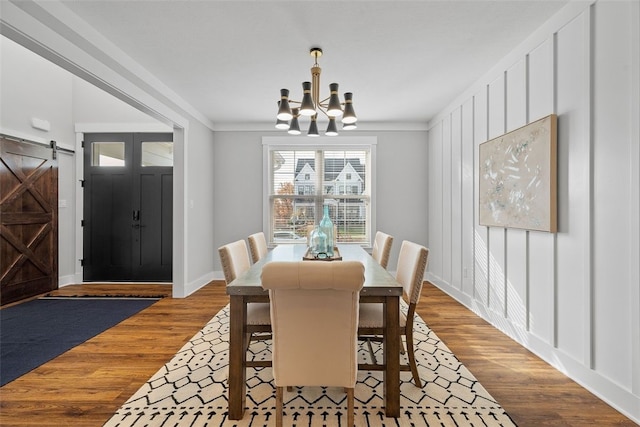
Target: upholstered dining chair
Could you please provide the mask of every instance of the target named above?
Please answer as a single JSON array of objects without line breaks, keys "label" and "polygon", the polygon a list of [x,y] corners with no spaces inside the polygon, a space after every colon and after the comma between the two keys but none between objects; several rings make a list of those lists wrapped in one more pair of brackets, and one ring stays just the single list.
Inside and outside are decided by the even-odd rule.
[{"label": "upholstered dining chair", "polygon": [[268,248],[265,236],[263,232],[258,232],[248,236],[248,240],[251,257],[253,264],[257,262],[262,258],[268,254]]},{"label": "upholstered dining chair", "polygon": [[[227,285],[250,268],[250,261],[245,240],[239,240],[219,247],[218,250],[226,282]],[[271,330],[270,308],[268,303],[249,303],[247,306],[247,329],[251,339],[256,339],[253,334],[256,333],[269,333]],[[271,337],[262,335],[260,338],[266,338]]]},{"label": "upholstered dining chair", "polygon": [[[424,274],[428,261],[429,250],[421,245],[406,240],[402,242],[397,265],[396,281],[403,286],[403,298],[408,305],[407,315],[400,309],[400,334],[405,336],[409,365],[401,365],[401,371],[411,371],[414,382],[417,387],[423,387],[419,377],[415,359],[413,335],[414,314],[421,295]],[[360,308],[359,331],[359,338],[363,340],[380,341],[380,337],[383,333],[383,311],[382,304],[362,304]],[[370,354],[374,365],[377,363],[373,350],[369,341]]]},{"label": "upholstered dining chair", "polygon": [[393,241],[393,237],[387,234],[377,230],[372,250],[372,256],[382,267],[386,269],[388,264],[391,249]]},{"label": "upholstered dining chair", "polygon": [[276,390],[276,426],[282,426],[284,387],[301,386],[332,386],[344,388],[347,392],[347,426],[354,427],[354,391],[358,369],[357,352],[357,329],[359,313],[359,295],[364,283],[364,265],[357,261],[326,262],[322,261],[299,261],[295,262],[270,262],[263,267],[261,281],[263,289],[269,289],[273,343],[272,368]]}]

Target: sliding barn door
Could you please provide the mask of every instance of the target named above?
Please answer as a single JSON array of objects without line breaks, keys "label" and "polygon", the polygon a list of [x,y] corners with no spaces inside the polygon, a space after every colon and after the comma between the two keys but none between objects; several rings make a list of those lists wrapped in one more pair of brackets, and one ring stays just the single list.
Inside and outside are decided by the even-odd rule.
[{"label": "sliding barn door", "polygon": [[172,281],[172,259],[173,149],[172,134],[118,133],[84,134],[84,235],[83,280],[88,281]]},{"label": "sliding barn door", "polygon": [[52,149],[38,145],[12,141],[0,137],[0,299],[2,305],[40,294],[58,288],[58,168]]}]

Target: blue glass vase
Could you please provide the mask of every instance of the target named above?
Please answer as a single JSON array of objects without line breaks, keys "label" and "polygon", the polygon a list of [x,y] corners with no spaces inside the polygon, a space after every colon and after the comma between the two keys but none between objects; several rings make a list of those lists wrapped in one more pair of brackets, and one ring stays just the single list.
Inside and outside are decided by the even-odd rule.
[{"label": "blue glass vase", "polygon": [[326,238],[326,251],[328,257],[333,257],[334,253],[334,246],[335,242],[334,237],[334,227],[329,215],[329,206],[324,204],[324,212],[323,217],[319,224],[319,229],[325,234]]},{"label": "blue glass vase", "polygon": [[319,226],[316,226],[310,234],[309,238],[310,244],[310,251],[312,256],[316,257],[320,254],[327,254],[327,240],[326,235]]}]

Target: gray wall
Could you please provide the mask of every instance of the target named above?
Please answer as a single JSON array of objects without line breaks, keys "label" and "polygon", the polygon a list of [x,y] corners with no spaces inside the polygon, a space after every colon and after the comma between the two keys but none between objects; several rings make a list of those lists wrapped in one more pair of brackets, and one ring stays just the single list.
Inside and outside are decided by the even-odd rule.
[{"label": "gray wall", "polygon": [[[386,131],[371,133],[357,131],[358,136],[377,136],[376,193],[376,228],[394,236],[394,242],[389,267],[394,272],[401,241],[410,240],[423,244],[427,243],[427,195],[424,190],[427,178],[427,131]],[[214,212],[214,248],[239,239],[245,239],[250,234],[262,230],[264,212],[262,204],[263,166],[262,137],[267,135],[273,137],[281,134],[269,132],[230,132],[214,132],[213,182]],[[216,251],[216,277],[222,278],[220,262]],[[283,132],[282,137],[285,142],[288,136]]]}]

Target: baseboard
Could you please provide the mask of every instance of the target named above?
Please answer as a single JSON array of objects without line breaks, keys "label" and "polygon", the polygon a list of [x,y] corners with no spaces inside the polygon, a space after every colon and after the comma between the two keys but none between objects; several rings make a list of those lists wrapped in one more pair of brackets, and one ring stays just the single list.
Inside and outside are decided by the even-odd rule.
[{"label": "baseboard", "polygon": [[58,283],[58,287],[62,287],[78,283],[76,280],[76,278],[75,274],[70,274],[72,275],[59,276]]},{"label": "baseboard", "polygon": [[427,274],[426,279],[437,287],[509,337],[522,346],[535,354],[554,368],[561,372],[636,423],[640,424],[640,396],[636,396],[630,391],[622,387],[601,374],[585,366],[579,361],[564,352],[544,341],[529,331],[505,318],[499,313],[494,312],[468,295],[465,294],[433,274]]},{"label": "baseboard", "polygon": [[200,289],[213,280],[215,280],[218,272],[212,271],[186,284],[183,289],[177,289],[174,285],[172,298],[183,298],[188,296]]}]

